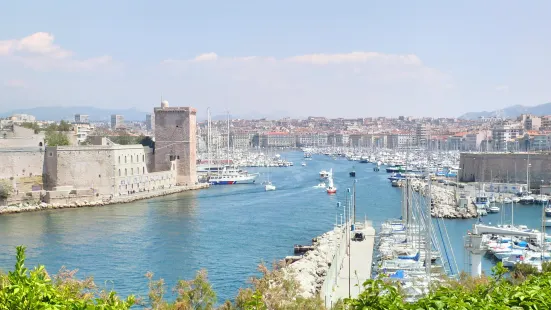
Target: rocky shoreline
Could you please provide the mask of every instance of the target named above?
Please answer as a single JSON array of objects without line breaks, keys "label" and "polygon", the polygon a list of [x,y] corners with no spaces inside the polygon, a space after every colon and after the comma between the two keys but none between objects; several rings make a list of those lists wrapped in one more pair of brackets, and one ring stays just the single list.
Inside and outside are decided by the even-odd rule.
[{"label": "rocky shoreline", "polygon": [[36,211],[58,209],[89,207],[96,207],[117,204],[129,203],[130,202],[157,197],[173,194],[191,190],[195,190],[209,187],[209,184],[197,184],[199,185],[187,186],[177,186],[166,189],[156,190],[157,191],[137,193],[127,196],[116,197],[108,200],[101,200],[89,201],[85,200],[66,203],[48,203],[42,202],[39,204],[28,205],[21,203],[16,206],[0,206],[0,215],[7,214]]},{"label": "rocky shoreline", "polygon": [[325,233],[314,239],[313,244],[314,248],[303,255],[302,258],[286,267],[292,273],[302,289],[302,296],[306,298],[316,296],[321,290],[334,255],[341,240],[342,234],[340,229],[336,229]]},{"label": "rocky shoreline", "polygon": [[[459,219],[469,219],[478,217],[476,209],[472,203],[468,203],[466,210],[461,210],[457,207],[455,189],[432,184],[431,189],[431,194],[434,205],[431,210],[431,216],[436,218]],[[426,196],[427,184],[424,180],[413,180],[412,184],[412,188],[424,196]]]}]

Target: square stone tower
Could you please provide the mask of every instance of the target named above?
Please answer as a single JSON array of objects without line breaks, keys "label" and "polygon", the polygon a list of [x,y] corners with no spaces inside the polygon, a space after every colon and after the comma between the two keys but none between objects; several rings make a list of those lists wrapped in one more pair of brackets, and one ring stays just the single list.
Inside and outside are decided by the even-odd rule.
[{"label": "square stone tower", "polygon": [[154,120],[155,132],[155,170],[158,171],[170,170],[172,160],[176,162],[177,176],[176,184],[183,185],[191,185],[197,183],[196,164],[196,109],[189,107],[169,107],[168,101],[161,101],[161,108],[154,108],[155,122]]}]

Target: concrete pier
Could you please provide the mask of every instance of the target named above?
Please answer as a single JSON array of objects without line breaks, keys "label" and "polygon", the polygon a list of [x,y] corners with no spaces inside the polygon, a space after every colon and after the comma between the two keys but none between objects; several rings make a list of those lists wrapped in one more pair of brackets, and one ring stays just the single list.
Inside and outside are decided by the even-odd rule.
[{"label": "concrete pier", "polygon": [[[371,278],[371,271],[374,245],[375,231],[371,223],[366,221],[365,223],[357,223],[354,231],[351,232],[349,238],[342,240],[346,241],[348,239],[349,243],[345,242],[341,243],[333,261],[331,268],[326,278],[321,295],[325,302],[326,307],[330,308],[340,299],[344,299],[349,297],[354,298],[358,296],[362,289],[362,285],[364,281]],[[352,241],[355,232],[363,232],[365,239],[362,241]]]}]

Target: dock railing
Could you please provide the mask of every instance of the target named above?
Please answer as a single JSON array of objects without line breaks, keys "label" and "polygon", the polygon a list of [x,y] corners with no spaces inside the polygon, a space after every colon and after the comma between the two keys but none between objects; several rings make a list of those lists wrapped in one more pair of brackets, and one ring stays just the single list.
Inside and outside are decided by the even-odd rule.
[{"label": "dock railing", "polygon": [[[331,261],[331,265],[328,270],[320,292],[321,297],[324,299],[325,306],[327,309],[331,309],[333,305],[337,300],[333,300],[335,295],[334,293],[339,281],[339,275],[344,263],[344,259],[347,255],[347,248],[348,242],[351,242],[352,234],[347,237],[347,229],[351,227],[350,221],[346,226],[342,227],[342,226],[334,228],[336,231],[340,231],[340,241],[334,253]],[[372,227],[372,221],[365,220],[362,222],[355,222],[355,230],[362,230],[368,227]]]},{"label": "dock railing", "polygon": [[321,296],[324,300],[326,308],[331,309],[333,302],[333,294],[334,290],[338,283],[338,276],[341,269],[344,261],[343,259],[346,255],[347,243],[347,231],[344,227],[336,227],[335,230],[340,230],[340,239],[339,244],[333,254],[333,257],[331,261],[331,265],[328,270],[323,284],[321,290]]}]

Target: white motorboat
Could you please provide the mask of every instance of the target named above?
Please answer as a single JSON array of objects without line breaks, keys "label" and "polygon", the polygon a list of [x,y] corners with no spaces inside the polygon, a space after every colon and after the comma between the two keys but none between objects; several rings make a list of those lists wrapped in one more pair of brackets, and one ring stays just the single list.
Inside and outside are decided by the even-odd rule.
[{"label": "white motorboat", "polygon": [[327,179],[329,176],[329,172],[325,171],[327,170],[322,170],[322,172],[321,170],[319,174],[320,178],[321,179]]},{"label": "white motorboat", "polygon": [[504,205],[505,204],[509,204],[513,202],[513,200],[507,197],[506,196],[503,200]]},{"label": "white motorboat", "polygon": [[314,188],[326,188],[326,184],[322,182],[322,183],[317,184],[319,185],[314,186]]},{"label": "white motorboat", "polygon": [[304,162],[301,163],[302,166],[306,166],[306,163]]},{"label": "white motorboat", "polygon": [[498,206],[494,205],[491,206],[487,208],[489,213],[497,213],[501,210],[500,209]]},{"label": "white motorboat", "polygon": [[514,197],[510,200],[512,200],[512,202],[517,203],[519,203],[521,199],[518,197]]},{"label": "white motorboat", "polygon": [[265,183],[265,191],[272,191],[276,190],[276,186],[274,185],[270,182],[269,181],[266,185]]},{"label": "white motorboat", "polygon": [[533,196],[529,195],[525,195],[520,198],[520,203],[523,204],[530,204],[534,203],[534,199],[535,200]]}]

